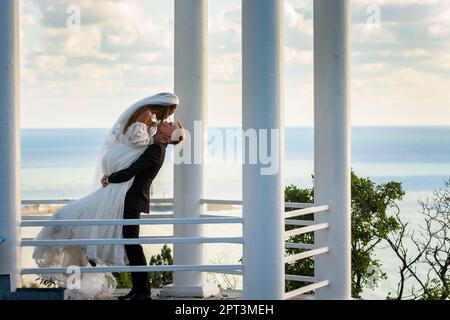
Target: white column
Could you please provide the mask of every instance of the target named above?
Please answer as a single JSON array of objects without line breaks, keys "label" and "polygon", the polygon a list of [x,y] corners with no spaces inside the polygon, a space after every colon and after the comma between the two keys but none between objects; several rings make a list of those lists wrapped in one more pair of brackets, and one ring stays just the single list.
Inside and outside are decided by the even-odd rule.
[{"label": "white column", "polygon": [[20,229],[20,188],[19,184],[20,178],[20,154],[19,147],[20,143],[19,100],[19,5],[17,0],[1,0],[0,5],[0,234],[7,240],[0,247],[0,276],[10,276],[11,290],[14,291],[20,284],[19,270],[20,266],[20,249],[19,245]]},{"label": "white column", "polygon": [[316,298],[321,299],[349,299],[351,295],[351,190],[350,181],[351,177],[350,130],[351,126],[350,113],[350,97],[349,68],[350,50],[348,30],[349,26],[349,0],[314,0],[314,37],[315,119],[315,201],[317,205],[327,204],[331,207],[329,213],[316,213],[316,220],[320,222],[328,222],[330,226],[328,230],[315,232],[315,241],[318,246],[327,246],[331,249],[329,253],[315,257],[315,268],[316,276],[323,280],[330,279],[330,285],[316,291]]},{"label": "white column", "polygon": [[[266,175],[261,174],[261,169],[265,166],[260,163],[254,164],[249,163],[248,155],[243,166],[244,254],[244,299],[284,299],[284,241],[283,237],[284,227],[284,219],[283,172],[282,168],[283,158],[283,122],[284,112],[283,108],[284,48],[284,0],[244,0],[242,4],[243,104],[243,131],[252,130],[269,129],[269,135],[279,134],[274,145],[269,145],[279,157],[279,169],[274,174]],[[247,154],[250,149],[248,144],[244,144],[244,150]]]},{"label": "white column", "polygon": [[[175,93],[180,97],[180,104],[176,113],[176,119],[182,122],[184,126],[191,136],[191,144],[187,141],[182,147],[192,155],[192,164],[183,164],[175,165],[174,172],[175,217],[180,218],[198,218],[205,210],[205,206],[200,204],[200,199],[204,198],[205,186],[205,167],[202,162],[203,155],[206,149],[206,143],[204,136],[207,126],[207,12],[207,0],[175,0]],[[165,296],[188,297],[205,297],[220,293],[218,287],[206,283],[205,274],[201,272],[174,272],[174,285],[165,287],[161,294]],[[174,264],[207,264],[204,244],[174,244]],[[203,225],[174,225],[174,237],[197,237],[203,235]]]}]

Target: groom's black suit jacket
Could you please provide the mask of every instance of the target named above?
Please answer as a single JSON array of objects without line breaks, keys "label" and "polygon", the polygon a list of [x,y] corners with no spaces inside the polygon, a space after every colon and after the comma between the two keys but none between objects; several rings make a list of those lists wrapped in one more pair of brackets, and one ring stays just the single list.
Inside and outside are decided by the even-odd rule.
[{"label": "groom's black suit jacket", "polygon": [[164,162],[167,144],[162,144],[156,143],[149,146],[139,158],[128,168],[109,175],[109,183],[123,183],[135,177],[134,181],[126,195],[124,208],[127,210],[137,211],[149,213],[149,197],[150,187],[154,179],[158,173]]}]

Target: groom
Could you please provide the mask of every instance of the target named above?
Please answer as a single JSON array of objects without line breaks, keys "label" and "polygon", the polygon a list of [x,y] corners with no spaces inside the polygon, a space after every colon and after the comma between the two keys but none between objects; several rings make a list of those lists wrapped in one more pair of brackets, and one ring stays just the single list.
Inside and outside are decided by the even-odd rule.
[{"label": "groom", "polygon": [[[149,192],[152,183],[158,173],[164,162],[167,144],[179,144],[184,139],[183,128],[180,123],[163,123],[158,128],[158,133],[154,137],[155,143],[150,145],[138,159],[128,168],[114,173],[109,176],[106,176],[101,180],[104,187],[111,183],[116,184],[128,181],[134,177],[134,181],[126,195],[124,209],[124,219],[139,219],[142,212],[149,213]],[[147,272],[132,272],[132,289],[127,295],[119,297],[119,300],[151,300],[151,291]],[[131,266],[146,266],[147,262],[141,244],[134,245],[125,245],[125,249],[127,257]],[[139,225],[133,225],[131,226],[123,226],[123,238],[139,238]]]}]

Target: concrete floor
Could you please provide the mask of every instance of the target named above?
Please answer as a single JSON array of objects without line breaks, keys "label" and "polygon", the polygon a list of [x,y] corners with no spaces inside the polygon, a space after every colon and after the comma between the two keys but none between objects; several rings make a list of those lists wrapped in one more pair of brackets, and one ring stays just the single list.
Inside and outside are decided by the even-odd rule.
[{"label": "concrete floor", "polygon": [[[227,290],[221,289],[219,295],[211,297],[205,298],[161,298],[160,293],[161,289],[152,289],[152,299],[157,300],[241,300],[243,296],[242,290]],[[130,289],[117,289],[112,296],[105,296],[100,300],[116,300],[118,296],[124,295],[128,293]]]},{"label": "concrete floor", "polygon": [[[155,300],[243,300],[243,290],[228,290],[220,289],[220,295],[206,298],[161,298],[160,293],[161,289],[152,289],[152,299]],[[130,289],[117,289],[113,296],[102,297],[101,301],[102,300],[116,300],[118,296],[124,295],[128,293]],[[290,299],[291,300],[314,300],[314,295],[300,295]]]}]

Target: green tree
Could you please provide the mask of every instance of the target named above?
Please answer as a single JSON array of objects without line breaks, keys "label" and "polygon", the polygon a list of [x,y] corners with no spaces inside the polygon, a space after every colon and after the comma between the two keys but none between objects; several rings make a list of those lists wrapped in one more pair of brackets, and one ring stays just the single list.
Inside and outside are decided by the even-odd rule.
[{"label": "green tree", "polygon": [[123,272],[125,273],[113,273],[113,275],[115,278],[117,282],[117,288],[123,289],[127,289],[132,287],[131,273],[127,272]]},{"label": "green tree", "polygon": [[385,279],[388,276],[381,269],[381,262],[375,258],[375,249],[389,234],[398,230],[399,226],[396,216],[389,213],[392,211],[398,213],[399,209],[396,201],[402,200],[405,193],[402,188],[401,183],[392,181],[387,183],[380,184],[376,184],[368,178],[360,178],[352,173],[352,250],[352,295],[359,298],[365,288],[374,289],[378,284],[381,279]]},{"label": "green tree", "polygon": [[[152,265],[173,265],[173,259],[171,249],[165,244],[162,248],[159,254],[151,256],[149,264]],[[173,277],[172,272],[162,271],[164,272],[151,272],[150,275],[149,280],[153,288],[159,288],[165,285],[169,284],[173,282]],[[132,288],[131,273],[127,272],[125,273],[115,273],[113,274],[116,279],[117,283],[117,288]]]},{"label": "green tree", "polygon": [[[306,203],[313,203],[314,199],[314,189],[301,189],[293,185],[285,187],[285,202]],[[286,274],[296,275],[313,276],[314,274],[314,264],[313,259],[305,259],[293,263],[285,264],[285,270]],[[313,244],[314,242],[314,233],[308,233],[295,236],[289,238],[288,242],[296,243]],[[290,291],[306,285],[307,283],[292,281],[286,281],[286,290]],[[286,255],[291,255],[299,253],[305,250],[286,248]],[[305,216],[297,219],[309,220],[313,220],[313,214]],[[295,228],[294,226],[286,225],[285,229],[288,230]],[[286,208],[286,211],[291,211],[296,209]]]},{"label": "green tree", "polygon": [[[173,259],[171,249],[165,244],[161,250],[160,254],[155,255],[151,257],[149,264],[152,265],[173,265]],[[160,288],[165,285],[169,284],[173,282],[173,272],[165,271],[161,272],[154,272],[150,274],[150,280],[154,288]]]},{"label": "green tree", "polygon": [[[352,259],[352,297],[359,298],[365,288],[374,289],[382,278],[386,278],[386,274],[381,270],[381,263],[375,256],[375,248],[380,243],[392,232],[399,229],[399,225],[396,217],[389,214],[390,210],[398,211],[397,201],[401,200],[404,195],[401,184],[397,182],[390,182],[382,184],[376,184],[368,178],[360,178],[352,171],[351,183],[352,199],[352,249],[351,253]],[[285,191],[285,198],[287,202],[299,202],[312,203],[314,199],[313,189],[301,189],[294,186],[288,186]],[[314,270],[313,259],[306,259],[286,265],[286,274],[314,276]],[[314,234],[307,234],[290,238],[289,241],[310,244],[314,243]],[[287,290],[292,290],[305,284],[287,281],[286,286]],[[297,249],[286,249],[286,254],[289,255],[305,251]],[[313,220],[313,215],[303,217],[297,219]],[[287,230],[292,227],[286,226]]]}]

